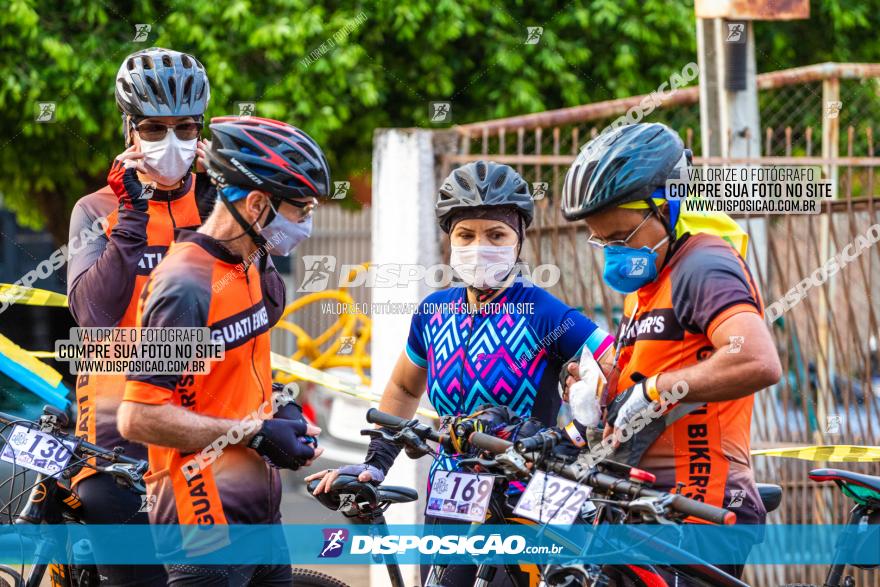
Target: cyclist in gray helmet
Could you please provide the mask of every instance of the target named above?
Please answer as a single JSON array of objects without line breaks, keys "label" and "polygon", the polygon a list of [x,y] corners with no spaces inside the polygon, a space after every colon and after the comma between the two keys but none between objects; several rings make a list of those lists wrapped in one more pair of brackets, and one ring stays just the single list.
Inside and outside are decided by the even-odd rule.
[{"label": "cyclist in gray helmet", "polygon": [[[426,297],[412,318],[409,336],[383,393],[378,409],[411,420],[425,392],[439,416],[464,417],[488,405],[508,407],[519,418],[534,418],[544,426],[555,426],[561,402],[556,379],[564,361],[584,350],[600,360],[611,347],[611,337],[588,318],[518,273],[516,268],[527,229],[534,217],[534,202],[527,183],[512,167],[489,161],[476,161],[454,170],[441,185],[435,208],[439,226],[449,237],[451,248],[450,264],[462,283],[435,292]],[[379,438],[371,440],[365,462],[311,475],[307,480],[320,479],[315,495],[328,490],[339,474],[357,474],[362,482],[381,482],[400,450]],[[474,584],[475,566],[448,567],[437,584],[457,586]],[[431,468],[430,479],[454,469],[459,455],[441,452]],[[428,510],[427,523],[455,523]],[[508,575],[500,571],[492,585],[511,584]],[[511,484],[512,499],[518,499],[523,485]]]}]

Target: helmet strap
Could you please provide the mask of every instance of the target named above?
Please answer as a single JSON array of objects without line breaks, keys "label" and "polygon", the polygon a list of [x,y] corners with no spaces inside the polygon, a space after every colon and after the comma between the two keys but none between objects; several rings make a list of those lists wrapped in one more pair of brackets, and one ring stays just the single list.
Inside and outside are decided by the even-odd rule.
[{"label": "helmet strap", "polygon": [[661,268],[665,266],[671,257],[676,239],[674,228],[670,223],[661,213],[659,208],[651,198],[646,199],[648,205],[663,225],[669,238],[669,243],[662,263]]},{"label": "helmet strap", "polygon": [[267,243],[266,239],[254,229],[254,225],[259,221],[255,219],[252,223],[248,223],[245,219],[224,194],[222,188],[217,190],[221,200],[224,204],[232,216],[244,231],[244,233],[230,240],[234,240],[246,234],[251,238],[255,245],[259,248],[263,248]]}]

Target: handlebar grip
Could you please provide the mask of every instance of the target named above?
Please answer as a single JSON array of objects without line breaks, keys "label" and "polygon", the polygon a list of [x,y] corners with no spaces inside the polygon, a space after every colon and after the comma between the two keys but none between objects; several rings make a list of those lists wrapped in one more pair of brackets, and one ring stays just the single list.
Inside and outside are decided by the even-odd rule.
[{"label": "handlebar grip", "polygon": [[536,435],[516,441],[516,447],[519,452],[529,452],[541,449],[545,447],[554,447],[560,443],[561,437],[553,431],[544,431]]},{"label": "handlebar grip", "polygon": [[720,525],[733,525],[736,521],[736,516],[734,512],[708,504],[690,499],[680,495],[673,495],[672,507],[678,512]]},{"label": "handlebar grip", "polygon": [[366,414],[366,418],[367,422],[390,428],[399,429],[403,427],[410,421],[394,415],[385,413],[375,408],[370,408]]},{"label": "handlebar grip", "polygon": [[480,432],[473,432],[469,438],[469,442],[471,445],[494,454],[504,453],[514,443]]}]

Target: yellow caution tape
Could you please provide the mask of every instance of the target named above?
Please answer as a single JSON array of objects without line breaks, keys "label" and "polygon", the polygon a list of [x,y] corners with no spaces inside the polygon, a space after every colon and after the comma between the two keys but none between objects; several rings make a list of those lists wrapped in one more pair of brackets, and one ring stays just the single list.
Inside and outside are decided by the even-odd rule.
[{"label": "yellow caution tape", "polygon": [[62,374],[50,366],[34,358],[33,354],[22,348],[6,337],[0,334],[0,354],[4,355],[19,365],[23,368],[28,370],[41,378],[54,388],[62,381]]},{"label": "yellow caution tape", "polygon": [[880,446],[829,445],[813,446],[764,449],[750,451],[753,456],[771,456],[800,459],[810,461],[843,462],[873,462],[880,461]]},{"label": "yellow caution tape", "polygon": [[[311,381],[327,388],[370,403],[379,403],[381,398],[372,394],[369,387],[362,384],[352,384],[345,381],[333,374],[322,371],[308,365],[273,352],[271,356],[271,365],[273,369],[283,371],[294,376],[299,379]],[[435,411],[423,408],[418,408],[417,414],[430,418],[439,418]]]},{"label": "yellow caution tape", "polygon": [[0,285],[0,303],[43,306],[64,307],[68,305],[66,295],[46,290],[4,283]]}]

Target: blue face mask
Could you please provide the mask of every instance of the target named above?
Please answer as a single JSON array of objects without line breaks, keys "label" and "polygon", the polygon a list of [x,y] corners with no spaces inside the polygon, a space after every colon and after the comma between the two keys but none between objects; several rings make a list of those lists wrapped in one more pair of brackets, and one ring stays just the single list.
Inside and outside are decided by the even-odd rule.
[{"label": "blue face mask", "polygon": [[289,256],[295,247],[310,236],[312,227],[312,216],[299,223],[291,221],[278,212],[270,203],[275,215],[271,222],[261,229],[260,234],[266,239],[268,250],[272,255]]},{"label": "blue face mask", "polygon": [[628,294],[636,291],[656,279],[657,275],[657,256],[656,249],[668,240],[668,236],[652,248],[644,247],[637,249],[625,246],[607,245],[603,248],[605,261],[603,278],[607,285],[619,293]]}]

